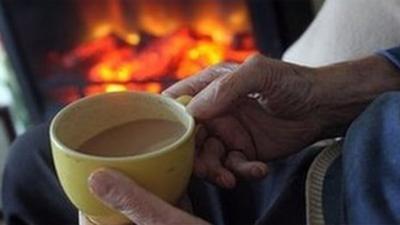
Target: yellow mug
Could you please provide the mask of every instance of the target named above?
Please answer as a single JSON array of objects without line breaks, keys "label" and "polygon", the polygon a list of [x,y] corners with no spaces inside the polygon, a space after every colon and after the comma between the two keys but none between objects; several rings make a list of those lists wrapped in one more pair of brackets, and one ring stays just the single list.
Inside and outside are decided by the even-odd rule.
[{"label": "yellow mug", "polygon": [[[193,117],[187,113],[182,103],[170,98],[155,94],[135,92],[116,92],[97,95],[81,99],[63,108],[52,120],[50,128],[50,134],[52,153],[57,174],[64,191],[75,206],[97,224],[123,224],[128,222],[127,218],[118,212],[112,210],[100,202],[88,189],[88,178],[92,172],[99,168],[105,167],[114,169],[122,172],[134,180],[139,184],[168,202],[175,203],[185,190],[191,174],[194,151],[194,129],[195,125]],[[122,157],[104,157],[85,154],[77,151],[78,147],[92,137],[109,128],[139,119],[165,119],[179,122],[185,126],[186,131],[176,142],[157,151],[137,155]],[[179,100],[187,103],[188,98],[184,97]]]}]

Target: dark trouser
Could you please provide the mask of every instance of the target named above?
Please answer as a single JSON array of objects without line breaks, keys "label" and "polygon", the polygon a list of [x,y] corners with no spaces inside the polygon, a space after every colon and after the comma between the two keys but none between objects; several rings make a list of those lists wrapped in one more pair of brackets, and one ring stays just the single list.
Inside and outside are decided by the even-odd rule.
[{"label": "dark trouser", "polygon": [[[400,93],[389,93],[377,99],[351,126],[344,141],[342,157],[338,159],[336,165],[329,169],[331,176],[327,176],[324,185],[324,210],[325,218],[342,223],[376,224],[391,223],[400,223]],[[195,214],[215,224],[305,224],[305,181],[308,168],[319,151],[318,147],[312,147],[288,158],[270,163],[271,173],[265,179],[255,182],[241,182],[235,190],[222,190],[201,180],[193,178],[188,190],[193,206]],[[64,194],[56,178],[50,152],[47,125],[41,125],[23,135],[14,143],[6,166],[3,184],[3,194],[4,214],[8,225],[23,225],[27,224],[50,225],[78,224],[76,211]]]}]

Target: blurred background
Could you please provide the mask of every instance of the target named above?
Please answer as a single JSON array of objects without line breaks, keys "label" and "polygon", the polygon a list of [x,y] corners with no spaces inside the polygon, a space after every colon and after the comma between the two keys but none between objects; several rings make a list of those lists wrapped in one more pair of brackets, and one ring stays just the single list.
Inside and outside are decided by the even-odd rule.
[{"label": "blurred background", "polygon": [[249,55],[258,51],[275,58],[280,58],[285,50],[299,37],[312,20],[324,1],[321,0],[122,0],[0,0],[0,179],[9,146],[13,140],[31,126],[48,121],[62,107],[79,98],[104,92],[128,90],[153,92],[158,93],[178,80],[183,79],[210,65],[226,61],[240,63]]}]

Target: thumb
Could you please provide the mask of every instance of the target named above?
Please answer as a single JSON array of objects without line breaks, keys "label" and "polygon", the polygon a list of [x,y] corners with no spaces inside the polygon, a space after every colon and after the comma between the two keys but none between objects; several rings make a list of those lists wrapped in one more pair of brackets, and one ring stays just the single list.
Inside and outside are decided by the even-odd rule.
[{"label": "thumb", "polygon": [[227,110],[231,106],[236,103],[237,100],[242,97],[246,97],[250,93],[260,92],[265,85],[266,79],[265,73],[269,71],[263,71],[261,67],[265,67],[265,61],[269,61],[268,59],[260,54],[255,54],[247,59],[244,63],[239,66],[237,70],[223,76],[221,76],[212,82],[205,88],[195,96],[187,107],[187,110],[195,117],[199,119],[210,119]]},{"label": "thumb", "polygon": [[89,186],[92,192],[104,203],[108,206],[122,213],[137,225],[179,224],[207,224],[207,223],[182,211],[170,205],[141,187],[130,179],[119,172],[107,169],[100,169],[91,174],[89,181]]}]

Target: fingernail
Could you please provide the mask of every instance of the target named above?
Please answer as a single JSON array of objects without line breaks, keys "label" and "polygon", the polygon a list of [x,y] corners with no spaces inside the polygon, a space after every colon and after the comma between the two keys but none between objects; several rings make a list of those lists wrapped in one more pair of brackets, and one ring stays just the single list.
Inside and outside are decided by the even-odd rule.
[{"label": "fingernail", "polygon": [[218,184],[228,189],[230,189],[234,188],[235,184],[235,181],[231,178],[225,175],[220,175],[217,179]]},{"label": "fingernail", "polygon": [[172,97],[173,96],[169,93],[164,91],[160,94],[168,97]]},{"label": "fingernail", "polygon": [[91,174],[88,179],[88,182],[90,191],[100,197],[107,195],[111,188],[111,186],[113,182],[113,176],[112,171],[111,171],[104,169],[99,169]]},{"label": "fingernail", "polygon": [[253,177],[260,178],[266,175],[267,170],[266,166],[260,165],[256,166],[254,166],[251,170],[251,174]]}]

